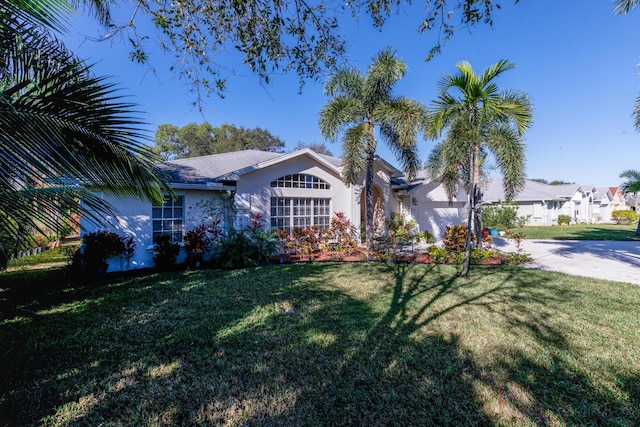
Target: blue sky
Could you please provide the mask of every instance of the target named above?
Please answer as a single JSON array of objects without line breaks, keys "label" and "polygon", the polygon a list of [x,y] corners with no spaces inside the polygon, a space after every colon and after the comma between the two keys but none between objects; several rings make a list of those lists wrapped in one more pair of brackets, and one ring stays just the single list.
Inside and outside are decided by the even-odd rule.
[{"label": "blue sky", "polygon": [[[517,6],[506,0],[495,14],[493,27],[481,26],[471,31],[460,30],[444,45],[443,52],[427,63],[424,59],[437,37],[435,32],[420,35],[417,30],[423,16],[424,3],[417,1],[392,16],[381,32],[374,30],[365,16],[356,21],[345,15],[342,29],[349,41],[347,56],[351,64],[365,72],[373,56],[385,46],[392,46],[409,67],[407,75],[396,85],[396,93],[418,100],[428,106],[437,95],[437,83],[442,75],[456,73],[455,64],[463,59],[469,61],[478,73],[502,58],[516,63],[516,68],[503,74],[497,81],[501,88],[519,90],[530,94],[534,108],[534,123],[525,136],[528,178],[556,179],[601,187],[616,186],[621,183],[620,172],[627,169],[640,169],[640,134],[634,130],[631,115],[635,99],[640,93],[640,9],[620,18],[612,12],[613,1],[549,0],[522,0]],[[173,59],[158,52],[153,53],[152,62],[158,73],[154,75],[146,66],[129,61],[127,44],[90,41],[83,36],[97,36],[97,24],[88,18],[79,15],[72,23],[70,33],[63,38],[73,52],[95,64],[95,74],[107,76],[136,104],[151,136],[159,124],[167,123],[182,126],[207,120],[214,126],[227,123],[250,128],[261,127],[280,137],[290,150],[299,143],[325,142],[334,155],[340,156],[340,144],[323,141],[317,126],[318,113],[327,99],[322,90],[322,82],[308,81],[299,95],[298,78],[295,74],[274,76],[268,86],[261,86],[250,70],[237,62],[234,54],[229,60],[239,74],[228,82],[228,90],[224,99],[213,96],[206,99],[203,114],[192,106],[193,97],[187,85],[169,71]],[[435,141],[419,140],[420,154],[425,161]],[[391,153],[380,142],[377,154],[397,165]]]}]

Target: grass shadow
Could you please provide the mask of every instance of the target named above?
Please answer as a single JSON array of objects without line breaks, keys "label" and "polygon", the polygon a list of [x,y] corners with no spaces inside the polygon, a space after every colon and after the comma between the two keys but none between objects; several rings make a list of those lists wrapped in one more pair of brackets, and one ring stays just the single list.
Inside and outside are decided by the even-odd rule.
[{"label": "grass shadow", "polygon": [[[82,289],[77,298],[60,296],[56,303],[33,304],[0,324],[0,339],[7,344],[0,353],[0,362],[10,373],[0,381],[0,424],[103,425],[494,425],[502,423],[522,425],[588,424],[597,411],[625,426],[640,422],[638,411],[638,364],[629,359],[627,364],[604,357],[595,368],[580,362],[591,356],[575,337],[591,325],[587,315],[572,309],[591,301],[588,290],[566,283],[549,273],[512,268],[472,268],[470,279],[457,278],[457,269],[450,266],[365,263],[352,264],[310,263],[225,271],[177,272],[119,279],[99,284],[93,293]],[[621,320],[605,318],[615,330]],[[631,310],[626,321],[640,318]],[[628,302],[640,297],[625,293]]]}]

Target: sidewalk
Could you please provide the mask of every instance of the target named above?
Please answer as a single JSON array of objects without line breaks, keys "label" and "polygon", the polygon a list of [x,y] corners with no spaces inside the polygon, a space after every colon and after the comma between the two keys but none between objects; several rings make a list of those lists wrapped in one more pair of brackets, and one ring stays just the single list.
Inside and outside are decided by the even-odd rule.
[{"label": "sidewalk", "polygon": [[[522,240],[521,249],[532,256],[533,261],[522,266],[529,268],[560,272],[574,275],[629,283],[640,284],[640,241],[575,241],[553,240],[528,240]],[[494,238],[494,246],[501,251],[514,252],[518,249],[513,242],[503,238]]]}]

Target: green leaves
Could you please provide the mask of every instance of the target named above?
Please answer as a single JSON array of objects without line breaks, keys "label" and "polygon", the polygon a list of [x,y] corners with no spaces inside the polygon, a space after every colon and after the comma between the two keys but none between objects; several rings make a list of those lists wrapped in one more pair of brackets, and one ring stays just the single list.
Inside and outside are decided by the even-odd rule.
[{"label": "green leaves", "polygon": [[[163,190],[170,192],[163,174],[153,163],[156,159],[145,142],[147,138],[139,126],[143,123],[134,116],[133,105],[122,101],[113,84],[91,74],[89,67],[66,50],[45,28],[59,22],[59,0],[51,0],[52,12],[42,12],[48,3],[17,0],[0,5],[0,75],[2,91],[0,98],[0,197],[3,201],[0,234],[26,237],[33,230],[42,232],[62,219],[78,222],[71,216],[81,213],[100,222],[99,218],[112,213],[108,205],[100,198],[93,196],[86,188],[91,188],[121,196],[129,196],[160,202]],[[7,250],[0,242],[0,250]],[[82,199],[84,208],[79,204]]]}]

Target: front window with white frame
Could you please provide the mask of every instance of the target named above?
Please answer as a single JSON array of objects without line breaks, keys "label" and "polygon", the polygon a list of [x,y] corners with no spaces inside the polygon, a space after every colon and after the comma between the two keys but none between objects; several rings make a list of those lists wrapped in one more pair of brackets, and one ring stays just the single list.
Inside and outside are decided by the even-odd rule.
[{"label": "front window with white frame", "polygon": [[279,197],[271,197],[271,226],[280,229],[290,231],[295,228],[303,228],[316,226],[322,229],[329,227],[331,217],[330,198]]},{"label": "front window with white frame", "polygon": [[180,195],[173,199],[168,196],[164,196],[164,201],[162,206],[152,206],[152,235],[154,243],[159,236],[166,235],[171,236],[171,241],[176,243],[181,242],[183,237],[184,211],[184,196]]}]

